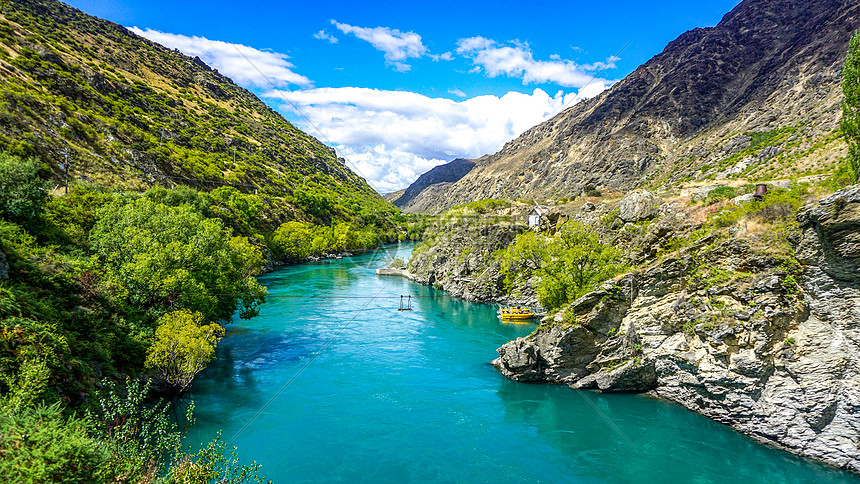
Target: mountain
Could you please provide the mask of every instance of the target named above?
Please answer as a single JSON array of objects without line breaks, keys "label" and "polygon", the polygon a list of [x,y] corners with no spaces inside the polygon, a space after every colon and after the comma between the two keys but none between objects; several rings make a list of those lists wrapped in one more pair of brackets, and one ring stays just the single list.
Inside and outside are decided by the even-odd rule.
[{"label": "mountain", "polygon": [[837,125],[841,115],[841,70],[851,33],[860,27],[860,4],[853,0],[820,0],[809,2],[786,0],[744,0],[712,28],[698,28],[682,34],[660,53],[597,97],[579,103],[512,140],[497,153],[477,159],[475,168],[454,184],[425,187],[410,203],[431,212],[483,198],[540,199],[568,197],[579,194],[585,186],[623,190],[639,187],[661,188],[720,179],[764,180],[830,173],[846,149]]},{"label": "mountain", "polygon": [[296,186],[334,200],[354,200],[364,205],[391,208],[365,181],[346,167],[333,150],[295,127],[257,98],[202,62],[138,36],[120,25],[94,18],[59,2],[48,0],[0,0],[0,147],[18,155],[38,157],[49,166],[56,184],[64,183],[65,172],[60,166],[68,157],[70,178],[108,186],[143,189],[153,184],[183,184],[206,189],[227,185],[277,196],[291,196]]},{"label": "mountain", "polygon": [[423,174],[404,191],[402,195],[392,201],[397,207],[407,211],[416,212],[421,212],[423,207],[411,203],[424,191],[424,189],[433,185],[456,182],[462,178],[474,168],[475,164],[473,161],[462,159],[456,159],[448,163],[441,165],[435,167]]}]

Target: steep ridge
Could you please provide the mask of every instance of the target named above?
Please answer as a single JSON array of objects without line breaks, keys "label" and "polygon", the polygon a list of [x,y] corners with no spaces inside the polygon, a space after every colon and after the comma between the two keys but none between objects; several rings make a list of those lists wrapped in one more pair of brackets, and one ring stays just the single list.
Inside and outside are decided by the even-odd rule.
[{"label": "steep ridge", "polygon": [[589,185],[625,190],[637,187],[674,187],[690,182],[729,178],[764,180],[830,172],[845,149],[838,127],[841,95],[840,76],[850,34],[860,26],[860,4],[852,0],[797,2],[789,0],[744,0],[713,28],[697,28],[681,35],[656,56],[600,96],[575,105],[506,144],[498,153],[480,158],[475,169],[450,186],[429,187],[411,201],[431,212],[482,198],[547,199],[573,196]]},{"label": "steep ridge", "polygon": [[119,25],[93,17],[53,0],[0,0],[0,139],[0,145],[16,155],[37,156],[51,167],[56,183],[62,183],[67,174],[59,165],[69,159],[69,177],[102,185],[142,189],[154,184],[184,184],[207,189],[228,185],[275,195],[291,195],[295,186],[314,191],[334,200],[354,199],[371,206],[390,207],[366,182],[347,168],[331,149],[301,131],[253,95],[203,63],[140,37]]},{"label": "steep ridge", "polygon": [[392,202],[401,209],[414,212],[421,211],[419,207],[415,207],[412,203],[415,198],[426,188],[432,185],[442,183],[452,183],[458,181],[470,172],[474,168],[475,163],[469,160],[461,159],[456,159],[448,163],[441,165],[435,167],[423,174],[404,191],[402,195]]}]

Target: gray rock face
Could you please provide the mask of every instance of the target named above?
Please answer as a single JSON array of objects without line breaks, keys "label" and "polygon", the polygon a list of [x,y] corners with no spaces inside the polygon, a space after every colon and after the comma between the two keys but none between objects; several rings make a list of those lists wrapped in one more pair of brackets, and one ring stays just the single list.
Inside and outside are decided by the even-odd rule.
[{"label": "gray rock face", "polygon": [[652,193],[648,191],[643,191],[628,195],[622,199],[619,206],[620,210],[619,217],[625,222],[636,222],[656,216],[658,212],[661,201]]},{"label": "gray rock face", "polygon": [[860,186],[855,186],[837,192],[831,196],[805,208],[797,217],[803,226],[803,231],[797,252],[798,260],[805,264],[818,266],[829,275],[840,280],[857,282],[860,277]]},{"label": "gray rock face", "polygon": [[[692,258],[683,254],[581,297],[567,309],[577,315],[575,325],[558,324],[502,346],[493,364],[511,379],[567,384],[575,388],[595,388],[605,391],[649,391],[723,423],[762,442],[860,473],[860,367],[856,363],[860,354],[860,187],[853,187],[808,206],[798,215],[802,231],[796,255],[804,265],[797,287],[775,260],[752,252],[740,240],[730,240]],[[696,286],[690,276],[700,265],[753,274],[748,279],[715,286]],[[624,300],[607,300],[606,294],[625,294]]]},{"label": "gray rock face", "polygon": [[[497,261],[486,263],[491,258],[491,254],[510,245],[517,235],[528,229],[524,226],[508,224],[471,225],[467,221],[464,226],[456,222],[452,222],[438,230],[436,243],[426,251],[415,250],[407,268],[417,282],[432,285],[448,292],[454,296],[473,301],[501,300],[505,298],[503,289],[504,277]],[[535,305],[536,300],[533,292],[510,302],[519,304]]]}]

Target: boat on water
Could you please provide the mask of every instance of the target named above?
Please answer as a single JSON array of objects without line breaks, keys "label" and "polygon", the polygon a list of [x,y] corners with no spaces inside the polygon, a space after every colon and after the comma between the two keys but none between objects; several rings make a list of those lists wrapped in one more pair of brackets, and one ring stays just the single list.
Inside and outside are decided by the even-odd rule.
[{"label": "boat on water", "polygon": [[535,317],[535,313],[532,309],[519,306],[514,307],[500,307],[498,314],[502,320],[529,320]]}]

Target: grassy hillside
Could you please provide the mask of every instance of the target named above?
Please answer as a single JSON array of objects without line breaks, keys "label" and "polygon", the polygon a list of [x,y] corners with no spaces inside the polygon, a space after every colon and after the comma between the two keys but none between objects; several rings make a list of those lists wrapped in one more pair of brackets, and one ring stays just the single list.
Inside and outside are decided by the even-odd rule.
[{"label": "grassy hillside", "polygon": [[86,15],[63,4],[49,0],[0,1],[0,145],[13,154],[38,157],[48,164],[56,186],[66,176],[61,166],[68,150],[71,180],[140,189],[156,185],[185,184],[206,190],[230,184],[244,191],[257,191],[291,201],[303,191],[324,196],[350,213],[355,211],[354,204],[386,210],[391,207],[326,146],[296,128],[250,93],[198,60],[145,40],[121,26]]}]

